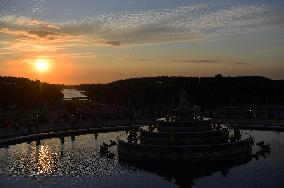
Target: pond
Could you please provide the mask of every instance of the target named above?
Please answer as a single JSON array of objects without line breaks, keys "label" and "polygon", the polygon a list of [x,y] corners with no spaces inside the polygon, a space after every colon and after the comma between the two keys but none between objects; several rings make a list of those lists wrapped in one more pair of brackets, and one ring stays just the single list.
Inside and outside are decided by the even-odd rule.
[{"label": "pond", "polygon": [[[256,142],[265,140],[264,141],[269,143],[271,147],[271,153],[257,160],[253,159],[242,164],[223,169],[216,168],[213,171],[211,167],[205,168],[196,175],[196,169],[187,169],[187,173],[152,171],[133,167],[119,161],[117,156],[112,159],[101,157],[99,153],[99,146],[104,142],[109,143],[110,139],[114,140],[126,132],[116,132],[92,134],[48,139],[36,142],[24,143],[0,149],[0,187],[95,187],[163,187],[220,187],[278,187],[284,184],[284,144],[283,133],[264,131],[241,131],[254,136]],[[112,146],[111,152],[116,153],[116,146]],[[254,146],[254,153],[258,148],[258,146]]]},{"label": "pond", "polygon": [[84,91],[79,91],[75,89],[63,89],[62,92],[64,96],[64,99],[80,98],[86,98],[86,94],[85,96],[82,92]]}]

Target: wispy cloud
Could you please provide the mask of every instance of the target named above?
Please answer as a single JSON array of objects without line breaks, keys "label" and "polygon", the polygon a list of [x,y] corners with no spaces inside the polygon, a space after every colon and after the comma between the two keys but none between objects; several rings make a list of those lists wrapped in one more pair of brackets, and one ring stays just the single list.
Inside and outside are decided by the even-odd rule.
[{"label": "wispy cloud", "polygon": [[120,46],[121,45],[119,41],[106,41],[106,45],[107,44],[114,46]]},{"label": "wispy cloud", "polygon": [[236,65],[251,65],[249,63],[241,62],[236,62],[232,64]]},{"label": "wispy cloud", "polygon": [[209,59],[185,59],[175,58],[170,61],[174,62],[189,63],[196,63],[213,64],[217,63],[219,64],[236,65],[242,66],[243,65],[250,65],[249,63],[243,62],[238,62],[235,60],[225,60]]},{"label": "wispy cloud", "polygon": [[152,10],[133,12],[127,12],[127,11],[114,14],[108,14],[93,18],[91,17],[86,18],[78,23],[80,26],[84,25],[84,32],[91,33],[95,33],[98,37],[107,38],[111,40],[120,41],[121,44],[137,44],[178,41],[187,41],[200,39],[204,39],[209,37],[239,33],[241,32],[256,31],[262,28],[268,28],[275,25],[284,25],[284,15],[283,11],[278,10],[271,6],[267,5],[244,6],[230,7],[212,8],[213,3],[209,4],[198,4],[190,6],[180,7],[173,9],[166,9]]},{"label": "wispy cloud", "polygon": [[[10,30],[21,31],[26,31],[41,38],[49,36],[71,36],[85,36],[85,39],[95,43],[102,44],[102,40],[107,45],[117,46],[133,44],[155,43],[159,42],[182,41],[188,41],[192,40],[203,39],[214,36],[225,35],[232,33],[254,31],[260,27],[265,28],[275,25],[284,25],[284,13],[272,6],[259,4],[248,6],[233,6],[229,7],[217,6],[212,3],[206,4],[197,4],[189,6],[179,7],[175,9],[161,9],[130,12],[126,11],[101,15],[96,17],[87,17],[82,20],[74,21],[63,23],[52,23],[44,21],[22,17],[10,16],[4,16],[0,17],[0,28],[6,28]],[[98,41],[90,40],[94,38],[102,39]]]},{"label": "wispy cloud", "polygon": [[[34,52],[41,49],[36,47],[45,46],[54,51],[74,46],[85,45],[93,46],[104,45],[118,47],[128,45],[154,44],[164,42],[202,40],[218,36],[228,35],[232,35],[237,33],[257,31],[275,26],[284,25],[284,13],[276,6],[260,4],[236,6],[223,6],[219,3],[202,3],[170,9],[152,9],[140,11],[125,11],[114,13],[109,13],[94,17],[90,16],[81,20],[59,23],[12,15],[4,15],[0,16],[0,35],[2,42],[16,42],[0,46],[0,55],[9,49],[11,50],[24,52],[29,50]],[[179,60],[184,62],[209,63],[218,63],[218,60],[202,59],[199,60],[190,59],[186,60]],[[33,8],[36,12],[40,12],[44,7],[44,0],[38,4],[34,3]]]},{"label": "wispy cloud", "polygon": [[178,62],[193,63],[220,63],[220,62],[219,60],[211,59],[174,59],[171,61]]},{"label": "wispy cloud", "polygon": [[59,27],[57,24],[44,21],[36,19],[19,16],[13,15],[2,15],[4,16],[0,16],[0,28],[7,28],[17,30],[28,30],[32,28],[35,29],[44,29],[48,30],[53,29],[59,29]]},{"label": "wispy cloud", "polygon": [[10,16],[2,16],[0,19],[0,35],[4,34],[16,37],[16,40],[24,42],[35,41],[42,43],[67,43],[65,42],[89,43],[95,45],[102,45],[119,46],[121,42],[117,41],[108,41],[102,38],[98,38],[92,33],[88,29],[87,32],[84,31],[86,26],[76,23],[61,23],[61,24],[44,21],[22,17]]},{"label": "wispy cloud", "polygon": [[42,30],[29,30],[28,33],[32,35],[35,35],[40,38],[46,38],[56,36],[62,36],[62,34],[54,32]]}]

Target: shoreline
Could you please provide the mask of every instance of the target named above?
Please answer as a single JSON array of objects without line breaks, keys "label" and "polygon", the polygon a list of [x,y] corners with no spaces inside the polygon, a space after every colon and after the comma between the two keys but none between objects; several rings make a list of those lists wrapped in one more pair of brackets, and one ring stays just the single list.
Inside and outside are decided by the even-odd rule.
[{"label": "shoreline", "polygon": [[[130,129],[144,126],[151,122],[141,124],[133,123],[128,122],[128,123],[125,122],[120,124],[119,123],[115,124],[105,124],[101,126],[95,127],[78,127],[74,129],[68,129],[62,130],[54,129],[43,131],[39,133],[31,133],[33,134],[26,133],[22,133],[0,136],[0,149],[6,146],[20,143],[25,142],[39,140],[64,136],[72,136],[98,132],[125,131]],[[220,124],[224,124],[231,128],[236,128],[246,130],[256,130],[271,131],[275,131],[284,132],[284,121],[259,119],[216,119],[212,121]]]},{"label": "shoreline", "polygon": [[283,126],[284,128],[284,121],[283,119],[279,120],[267,119],[245,119],[237,118],[239,119],[230,118],[232,119],[221,118],[217,118],[212,120],[216,122],[216,123],[220,123],[225,124],[223,123],[229,124],[233,124],[246,125],[250,124],[251,125],[257,125],[274,126]]},{"label": "shoreline", "polygon": [[224,124],[231,128],[234,128],[246,130],[256,130],[271,131],[275,131],[284,132],[284,121],[282,120],[276,120],[258,119],[215,119],[213,121],[219,124]]},{"label": "shoreline", "polygon": [[115,126],[111,127],[107,126],[103,127],[91,128],[78,129],[61,131],[51,132],[46,132],[35,134],[20,136],[13,137],[4,139],[0,138],[0,148],[7,147],[5,146],[13,145],[25,142],[35,141],[44,139],[57,138],[63,136],[73,136],[86,134],[93,133],[99,133],[117,131],[125,131],[129,130],[133,128],[139,128],[144,126],[146,125],[132,125],[130,126]]}]

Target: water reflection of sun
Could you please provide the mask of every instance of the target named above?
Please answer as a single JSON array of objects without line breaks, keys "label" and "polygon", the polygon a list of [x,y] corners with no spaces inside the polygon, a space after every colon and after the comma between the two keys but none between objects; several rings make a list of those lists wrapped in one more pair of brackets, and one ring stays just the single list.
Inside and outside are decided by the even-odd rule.
[{"label": "water reflection of sun", "polygon": [[38,174],[43,174],[41,175],[49,174],[53,173],[55,166],[55,162],[52,154],[50,150],[49,146],[40,146],[38,156]]}]

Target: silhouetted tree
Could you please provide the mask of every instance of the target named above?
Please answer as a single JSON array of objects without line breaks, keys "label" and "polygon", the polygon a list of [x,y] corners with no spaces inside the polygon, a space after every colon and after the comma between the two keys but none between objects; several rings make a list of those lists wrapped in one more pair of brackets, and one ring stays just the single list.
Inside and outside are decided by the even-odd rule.
[{"label": "silhouetted tree", "polygon": [[6,107],[10,106],[17,107],[42,107],[45,103],[49,104],[54,103],[63,97],[63,95],[60,90],[61,90],[59,86],[46,83],[43,83],[38,80],[34,81],[26,78],[6,77],[0,77],[0,107]]},{"label": "silhouetted tree", "polygon": [[135,108],[152,110],[156,108],[158,103],[158,110],[167,109],[178,103],[178,96],[182,89],[185,89],[197,106],[209,108],[214,108],[220,106],[227,106],[236,105],[240,106],[261,105],[284,104],[284,80],[272,80],[264,77],[254,76],[230,77],[224,77],[221,75],[217,75],[213,77],[155,77],[135,78],[117,81],[106,84],[98,84],[82,85],[78,86],[79,89],[86,91],[86,95],[96,101],[104,103],[135,107]]}]

